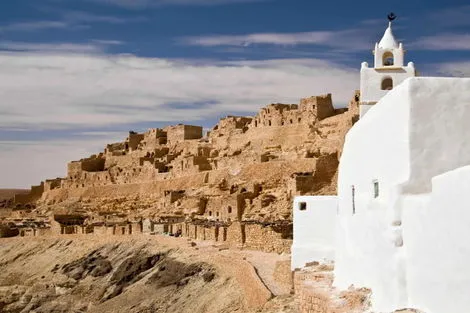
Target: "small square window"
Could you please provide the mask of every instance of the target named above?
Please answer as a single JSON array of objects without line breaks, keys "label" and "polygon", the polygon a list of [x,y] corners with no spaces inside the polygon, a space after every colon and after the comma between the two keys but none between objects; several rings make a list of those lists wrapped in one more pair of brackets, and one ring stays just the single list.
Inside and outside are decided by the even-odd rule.
[{"label": "small square window", "polygon": [[307,203],[305,202],[299,202],[299,210],[301,211],[305,211],[307,208]]}]

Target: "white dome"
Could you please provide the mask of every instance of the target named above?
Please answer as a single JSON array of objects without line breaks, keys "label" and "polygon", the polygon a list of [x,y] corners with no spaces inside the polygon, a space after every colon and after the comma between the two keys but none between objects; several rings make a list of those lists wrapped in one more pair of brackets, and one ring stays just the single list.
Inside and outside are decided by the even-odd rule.
[{"label": "white dome", "polygon": [[384,35],[378,44],[379,48],[386,49],[395,49],[399,47],[399,45],[397,41],[395,40],[391,27],[391,23],[389,23],[389,25],[387,29],[385,31]]}]

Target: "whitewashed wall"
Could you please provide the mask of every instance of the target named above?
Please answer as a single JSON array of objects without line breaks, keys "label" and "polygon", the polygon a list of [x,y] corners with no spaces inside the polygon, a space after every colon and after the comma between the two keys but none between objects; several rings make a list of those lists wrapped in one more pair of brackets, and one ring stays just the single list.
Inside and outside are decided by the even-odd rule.
[{"label": "whitewashed wall", "polygon": [[431,187],[431,179],[435,176],[456,168],[470,164],[470,119],[470,78],[443,78],[421,77],[410,80],[409,92],[411,96],[410,117],[410,132],[409,141],[411,157],[411,169],[410,180],[406,187],[405,193],[414,193],[429,192]]},{"label": "whitewashed wall", "polygon": [[[335,231],[338,203],[336,196],[302,196],[295,197],[293,205],[294,229],[293,243],[291,251],[291,266],[292,270],[304,267],[306,263],[314,261],[330,261],[334,260]],[[302,202],[307,204],[306,210],[302,211],[298,205]]]},{"label": "whitewashed wall", "polygon": [[[395,261],[398,251],[395,245],[395,232],[391,226],[394,220],[394,204],[399,193],[396,186],[408,180],[409,170],[408,122],[409,118],[409,80],[392,90],[378,103],[351,129],[347,135],[340,163],[338,183],[339,210],[335,272],[335,285],[344,290],[352,285],[374,289],[372,299],[379,309],[387,310],[395,304],[405,302],[404,296],[400,291],[400,271]],[[379,197],[374,199],[374,179],[379,182]],[[355,191],[355,214],[353,214],[353,205],[352,188],[353,184]]]},{"label": "whitewashed wall", "polygon": [[[421,308],[438,307],[438,304],[426,303],[434,296],[419,288],[430,281],[424,279],[424,260],[417,256],[411,257],[408,239],[416,246],[432,246],[432,240],[426,237],[426,232],[433,232],[432,227],[422,232],[413,233],[413,229],[419,229],[419,218],[427,220],[426,195],[414,196],[409,195],[429,192],[432,177],[465,164],[470,164],[470,143],[465,139],[470,137],[470,128],[468,124],[470,117],[470,79],[448,78],[410,78],[391,91],[374,106],[348,133],[340,163],[338,187],[339,195],[339,214],[337,230],[335,285],[344,289],[352,285],[371,288],[373,308],[378,311],[393,311],[419,302]],[[449,242],[449,253],[459,255],[460,247]],[[379,181],[379,196],[374,198],[373,180]],[[442,200],[437,209],[444,217],[447,207]],[[355,185],[355,214],[352,213],[352,185]],[[470,289],[470,280],[464,278],[459,287]],[[434,232],[442,230],[446,232],[459,231],[438,227]],[[445,271],[436,275],[442,279],[450,273]],[[434,250],[434,259],[443,255],[438,250]],[[426,312],[458,312],[453,309]],[[423,216],[412,216],[410,212],[418,214],[421,208]],[[470,262],[470,255],[464,254],[465,262]],[[406,219],[402,219],[402,210],[405,210]],[[431,217],[426,223],[434,224]],[[436,270],[444,270],[438,266]],[[442,303],[448,300],[438,300]]]},{"label": "whitewashed wall", "polygon": [[409,306],[420,309],[428,313],[468,313],[470,306],[470,226],[470,167],[466,166],[446,173],[434,178],[432,184],[432,193],[428,196],[409,196],[404,205],[403,220],[404,249],[407,257],[406,268],[407,274],[406,278],[409,301]]},{"label": "whitewashed wall", "polygon": [[378,69],[368,67],[367,63],[363,62],[361,67],[360,76],[360,84],[361,102],[377,102],[389,92],[388,90],[381,90],[381,85],[383,77],[391,77],[393,80],[393,88],[394,88],[403,82],[407,78],[415,76],[415,71],[414,64],[410,62],[405,66],[398,69],[395,67],[391,67],[387,70],[385,66]]}]

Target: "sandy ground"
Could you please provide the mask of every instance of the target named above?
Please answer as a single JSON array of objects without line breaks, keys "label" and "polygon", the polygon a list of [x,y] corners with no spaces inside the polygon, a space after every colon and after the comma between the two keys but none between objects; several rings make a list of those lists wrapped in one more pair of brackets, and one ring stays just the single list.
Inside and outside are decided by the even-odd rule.
[{"label": "sandy ground", "polygon": [[193,242],[187,239],[161,236],[119,236],[101,237],[90,235],[67,235],[58,237],[0,238],[0,312],[166,312],[251,312],[296,312],[293,296],[289,295],[289,288],[276,282],[272,276],[277,261],[286,260],[290,256],[242,250],[231,250],[205,242]]}]

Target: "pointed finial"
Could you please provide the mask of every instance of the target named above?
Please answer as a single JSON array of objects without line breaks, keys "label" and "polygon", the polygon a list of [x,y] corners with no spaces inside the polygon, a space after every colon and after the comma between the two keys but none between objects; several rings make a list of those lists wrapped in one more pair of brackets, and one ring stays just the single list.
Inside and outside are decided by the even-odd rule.
[{"label": "pointed finial", "polygon": [[397,16],[392,12],[389,14],[388,13],[388,17],[387,15],[389,22],[389,27],[391,27],[391,25],[392,21],[396,19]]}]

